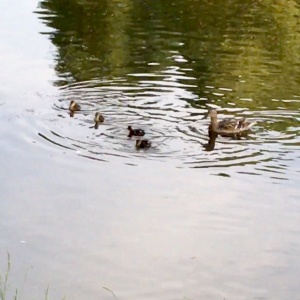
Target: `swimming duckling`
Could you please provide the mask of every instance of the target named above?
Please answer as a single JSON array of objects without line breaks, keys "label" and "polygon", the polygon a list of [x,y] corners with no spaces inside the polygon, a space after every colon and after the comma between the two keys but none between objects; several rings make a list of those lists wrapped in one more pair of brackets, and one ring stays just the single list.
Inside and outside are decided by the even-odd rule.
[{"label": "swimming duckling", "polygon": [[79,111],[81,109],[80,105],[73,100],[70,102],[69,109],[71,111]]},{"label": "swimming duckling", "polygon": [[98,112],[96,112],[95,115],[94,120],[95,124],[94,128],[97,129],[98,129],[100,123],[103,123],[105,119],[103,115]]},{"label": "swimming duckling", "polygon": [[218,122],[217,117],[217,110],[213,109],[209,111],[208,115],[211,119],[211,122],[208,129],[209,135],[211,135],[211,133],[215,133],[220,134],[224,136],[233,136],[240,135],[246,132],[256,123],[254,122],[245,121],[247,120],[244,118],[240,119],[228,118],[222,120]]},{"label": "swimming duckling", "polygon": [[145,135],[145,131],[141,129],[132,129],[131,125],[130,127],[129,125],[128,128],[129,132],[128,137],[137,136],[143,136]]},{"label": "swimming duckling", "polygon": [[73,117],[75,112],[76,111],[80,111],[81,108],[79,104],[77,104],[73,99],[70,103],[69,108],[70,112],[70,116]]},{"label": "swimming duckling", "polygon": [[149,140],[145,139],[141,140],[136,140],[136,148],[139,149],[146,149],[151,147],[151,142]]}]

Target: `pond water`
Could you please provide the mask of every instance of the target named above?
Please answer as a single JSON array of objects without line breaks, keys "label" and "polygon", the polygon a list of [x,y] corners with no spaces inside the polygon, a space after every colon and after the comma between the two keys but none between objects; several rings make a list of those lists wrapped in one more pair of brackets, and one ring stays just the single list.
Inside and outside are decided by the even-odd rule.
[{"label": "pond water", "polygon": [[[110,0],[77,0],[11,1],[5,0],[0,3],[0,15],[3,25],[0,29],[0,59],[2,64],[0,95],[1,190],[0,209],[0,271],[3,279],[9,252],[11,265],[7,298],[12,299],[17,288],[19,299],[158,299],[298,299],[300,292],[298,280],[300,273],[300,179],[300,6],[298,1],[228,1],[166,0],[162,1]],[[204,117],[209,108],[216,108],[220,119],[227,117],[244,117],[256,123],[249,135],[239,139],[218,136],[214,141],[209,141],[207,130],[210,120]],[[153,146],[146,150],[135,150],[135,137],[128,138],[127,125],[144,129]],[[67,108],[73,99],[83,107],[72,118]],[[103,113],[106,121],[95,130],[93,120],[96,111]]]}]

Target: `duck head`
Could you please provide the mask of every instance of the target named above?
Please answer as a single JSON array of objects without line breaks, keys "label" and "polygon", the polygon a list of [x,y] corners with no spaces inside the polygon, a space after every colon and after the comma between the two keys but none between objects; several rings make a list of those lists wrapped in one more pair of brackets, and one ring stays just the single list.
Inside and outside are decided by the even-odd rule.
[{"label": "duck head", "polygon": [[207,117],[214,118],[218,117],[217,116],[217,112],[216,109],[210,109],[208,112]]}]

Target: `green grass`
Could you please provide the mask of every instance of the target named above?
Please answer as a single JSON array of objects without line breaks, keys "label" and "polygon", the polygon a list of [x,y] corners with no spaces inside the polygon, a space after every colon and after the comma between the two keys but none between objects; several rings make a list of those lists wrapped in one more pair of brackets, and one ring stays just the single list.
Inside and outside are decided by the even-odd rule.
[{"label": "green grass", "polygon": [[[10,255],[11,254],[7,253],[7,264],[6,269],[3,274],[0,269],[0,300],[8,300],[7,292],[9,287],[9,276],[11,269],[11,262]],[[12,297],[12,300],[18,300],[18,289],[16,289],[15,292]],[[49,284],[47,288],[45,291],[45,300],[48,300],[49,292]],[[66,300],[65,296],[62,300]]]},{"label": "green grass", "polygon": [[[11,264],[10,255],[11,254],[7,253],[7,265],[6,270],[3,277],[1,271],[0,274],[0,300],[5,300],[7,299],[6,296],[8,285],[9,274],[11,269]],[[13,297],[14,300],[17,300],[18,294],[17,288],[15,294]]]}]

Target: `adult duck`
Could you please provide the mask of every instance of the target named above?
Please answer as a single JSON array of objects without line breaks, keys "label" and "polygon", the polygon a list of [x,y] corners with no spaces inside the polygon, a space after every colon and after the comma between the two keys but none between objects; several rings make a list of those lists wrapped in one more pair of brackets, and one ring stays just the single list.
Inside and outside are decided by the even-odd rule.
[{"label": "adult duck", "polygon": [[208,130],[210,136],[213,132],[219,134],[223,136],[240,136],[247,133],[255,123],[256,122],[250,122],[248,121],[244,118],[239,119],[231,118],[226,118],[220,121],[217,120],[217,112],[215,109],[211,109],[208,113],[208,117],[210,117],[211,121]]}]

